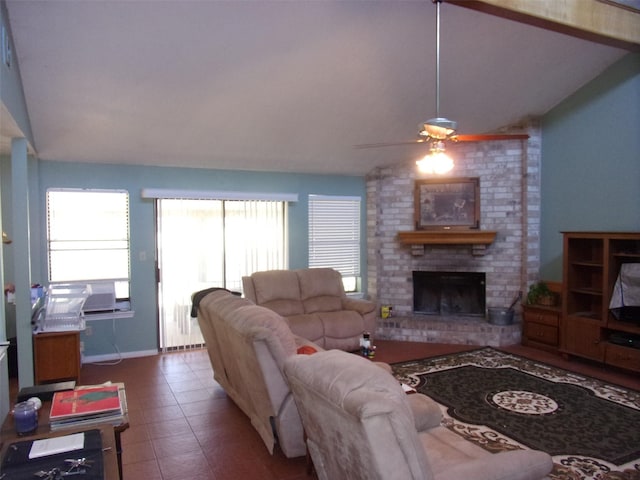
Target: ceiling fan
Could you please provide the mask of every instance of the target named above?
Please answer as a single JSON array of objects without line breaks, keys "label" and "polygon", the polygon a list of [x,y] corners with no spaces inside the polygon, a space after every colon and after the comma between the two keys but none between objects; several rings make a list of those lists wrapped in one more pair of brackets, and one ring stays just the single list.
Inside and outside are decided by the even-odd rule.
[{"label": "ceiling fan", "polygon": [[[436,6],[437,13],[436,20],[436,116],[419,124],[418,138],[412,141],[408,141],[385,143],[373,143],[356,145],[355,148],[373,148],[421,143],[430,143],[430,154],[437,155],[444,154],[445,148],[445,142],[449,141],[454,142],[469,142],[524,139],[530,137],[526,134],[456,134],[457,126],[457,122],[440,116],[440,5],[443,0],[431,0]],[[453,163],[449,160],[451,164],[449,169],[453,167]]]}]

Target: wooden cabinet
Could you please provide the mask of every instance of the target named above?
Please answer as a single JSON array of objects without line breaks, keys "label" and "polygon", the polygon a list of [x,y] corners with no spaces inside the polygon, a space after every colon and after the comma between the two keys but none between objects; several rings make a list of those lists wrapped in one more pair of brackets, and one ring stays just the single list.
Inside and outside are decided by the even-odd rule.
[{"label": "wooden cabinet", "polygon": [[620,367],[638,371],[640,371],[640,349],[633,348],[611,344],[607,344],[606,353],[606,363]]},{"label": "wooden cabinet", "polygon": [[563,350],[568,353],[598,361],[604,361],[605,351],[605,346],[602,336],[602,330],[599,324],[587,319],[582,319],[578,317],[574,317],[563,324]]},{"label": "wooden cabinet", "polygon": [[79,380],[81,364],[80,351],[80,334],[77,330],[71,332],[59,332],[41,333],[34,335],[33,341],[35,380],[36,384],[46,383],[65,380]]},{"label": "wooden cabinet", "polygon": [[559,334],[560,316],[561,312],[558,307],[549,307],[534,305],[523,305],[523,333],[522,344],[546,350],[554,351],[558,349],[559,345]]},{"label": "wooden cabinet", "polygon": [[640,371],[640,350],[631,347],[614,344],[609,341],[613,334],[640,335],[640,319],[635,322],[620,322],[609,312],[609,303],[622,263],[640,263],[640,232],[563,232],[563,295],[561,325],[561,352],[600,361],[623,368]]}]

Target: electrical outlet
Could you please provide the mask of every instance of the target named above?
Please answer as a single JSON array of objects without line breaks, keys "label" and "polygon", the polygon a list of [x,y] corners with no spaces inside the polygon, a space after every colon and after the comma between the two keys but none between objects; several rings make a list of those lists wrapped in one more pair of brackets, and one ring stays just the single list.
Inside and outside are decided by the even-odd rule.
[{"label": "electrical outlet", "polygon": [[86,326],[85,331],[85,335],[87,336],[91,336],[93,334],[92,327],[93,326]]},{"label": "electrical outlet", "polygon": [[84,351],[84,343],[82,340],[80,343],[80,353],[82,354]]}]

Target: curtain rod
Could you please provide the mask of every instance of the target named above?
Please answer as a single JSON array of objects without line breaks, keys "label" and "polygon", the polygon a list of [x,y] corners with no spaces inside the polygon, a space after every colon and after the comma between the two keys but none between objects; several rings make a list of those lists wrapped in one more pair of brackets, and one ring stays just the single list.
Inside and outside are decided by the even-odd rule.
[{"label": "curtain rod", "polygon": [[245,192],[235,191],[214,191],[192,190],[163,189],[155,188],[143,188],[141,191],[141,198],[166,199],[200,199],[223,200],[252,200],[275,201],[298,202],[298,194],[286,193]]}]

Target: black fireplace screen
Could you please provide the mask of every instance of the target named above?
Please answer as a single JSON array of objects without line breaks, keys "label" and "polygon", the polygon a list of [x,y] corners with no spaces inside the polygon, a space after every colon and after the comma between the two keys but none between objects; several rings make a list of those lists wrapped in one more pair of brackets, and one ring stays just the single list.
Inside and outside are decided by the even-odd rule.
[{"label": "black fireplace screen", "polygon": [[472,316],[484,316],[486,300],[485,281],[485,273],[475,272],[453,272],[413,271],[413,285],[414,313],[419,314],[449,316],[455,315]]}]

